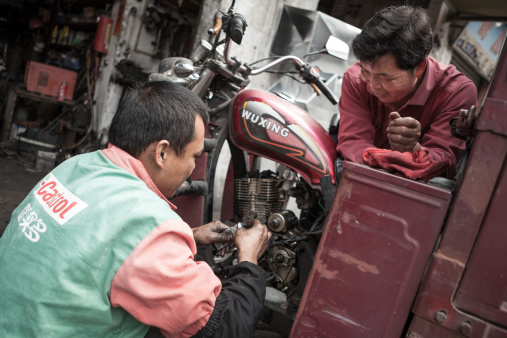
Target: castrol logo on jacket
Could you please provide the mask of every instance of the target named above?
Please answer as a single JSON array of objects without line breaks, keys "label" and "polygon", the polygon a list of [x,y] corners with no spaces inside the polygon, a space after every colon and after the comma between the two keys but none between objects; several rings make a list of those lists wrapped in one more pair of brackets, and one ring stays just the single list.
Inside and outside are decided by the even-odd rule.
[{"label": "castrol logo on jacket", "polygon": [[49,215],[57,222],[62,225],[88,206],[88,205],[67,189],[63,184],[58,181],[54,175],[50,173],[41,183],[40,187],[34,191],[35,197]]}]

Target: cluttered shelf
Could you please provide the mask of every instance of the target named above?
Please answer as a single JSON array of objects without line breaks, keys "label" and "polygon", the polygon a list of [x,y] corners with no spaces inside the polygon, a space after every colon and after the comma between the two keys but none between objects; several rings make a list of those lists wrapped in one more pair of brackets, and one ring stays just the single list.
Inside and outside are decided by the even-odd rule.
[{"label": "cluttered shelf", "polygon": [[15,84],[9,89],[3,119],[1,139],[3,144],[12,149],[16,149],[18,158],[24,162],[33,164],[36,168],[42,164],[47,165],[49,169],[58,161],[58,156],[66,156],[86,139],[90,131],[93,117],[90,110],[80,101],[70,99],[63,95],[54,96],[50,93],[46,95],[35,91],[27,86],[20,84]]},{"label": "cluttered shelf", "polygon": [[[20,0],[21,3],[27,2],[27,8],[30,7],[30,15],[24,22],[22,17],[13,17],[9,24],[11,28],[0,33],[9,34],[0,45],[4,51],[8,52],[4,68],[0,63],[0,76],[4,81],[3,90],[0,94],[1,101],[0,114],[0,147],[15,153],[18,159],[28,163],[34,163],[45,157],[57,158],[71,156],[80,151],[91,132],[94,112],[93,97],[100,69],[101,57],[106,54],[112,29],[113,21],[111,17],[112,0],[85,0],[81,1],[69,0],[39,2],[35,5],[25,0]],[[28,27],[24,30],[18,29],[20,23]]]},{"label": "cluttered shelf", "polygon": [[11,133],[14,111],[18,98],[22,98],[30,100],[37,102],[43,102],[52,104],[72,106],[76,105],[75,101],[63,99],[42,94],[28,91],[26,89],[23,85],[17,85],[10,88],[8,96],[4,116],[2,127],[2,132],[1,141],[7,141],[12,138]]}]

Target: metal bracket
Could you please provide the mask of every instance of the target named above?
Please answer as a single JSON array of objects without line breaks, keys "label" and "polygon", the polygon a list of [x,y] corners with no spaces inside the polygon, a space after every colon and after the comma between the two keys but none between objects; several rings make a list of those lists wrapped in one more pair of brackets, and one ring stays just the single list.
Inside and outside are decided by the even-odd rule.
[{"label": "metal bracket", "polygon": [[474,136],[476,122],[478,118],[479,112],[475,106],[471,106],[469,110],[465,109],[461,109],[458,117],[452,118],[449,122],[451,130],[452,135],[460,139],[466,140]]}]

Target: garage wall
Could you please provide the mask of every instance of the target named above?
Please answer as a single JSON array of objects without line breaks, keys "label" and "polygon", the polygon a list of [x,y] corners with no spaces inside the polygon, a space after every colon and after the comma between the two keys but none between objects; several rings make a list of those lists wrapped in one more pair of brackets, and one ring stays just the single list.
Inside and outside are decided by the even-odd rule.
[{"label": "garage wall", "polygon": [[[130,61],[138,67],[143,72],[148,74],[156,71],[160,60],[157,56],[146,53],[155,36],[146,33],[145,26],[147,17],[146,8],[152,6],[152,0],[123,0],[115,2],[112,13],[115,23],[120,20],[121,26],[120,34],[111,36],[108,54],[102,57],[100,76],[96,89],[95,98],[95,117],[94,130],[102,145],[107,144],[107,138],[108,128],[120,101],[126,85],[118,81],[119,76],[116,66],[121,62]],[[318,0],[258,0],[254,1],[236,0],[235,11],[244,15],[248,25],[242,46],[233,45],[231,55],[245,62],[251,62],[269,56],[269,50],[278,22],[284,4],[312,10],[317,10]],[[201,8],[196,21],[197,25],[192,37],[194,45],[203,38],[208,39],[207,30],[211,27],[215,13],[219,9],[226,12],[230,6],[231,0],[203,0]],[[267,89],[272,82],[269,76],[262,75],[252,79],[252,85]],[[174,7],[162,6],[158,9],[169,11]]]}]

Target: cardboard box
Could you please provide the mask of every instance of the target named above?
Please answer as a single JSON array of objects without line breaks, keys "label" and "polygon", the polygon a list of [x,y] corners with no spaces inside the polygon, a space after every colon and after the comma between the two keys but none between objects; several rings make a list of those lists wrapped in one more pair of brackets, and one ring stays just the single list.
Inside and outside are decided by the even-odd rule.
[{"label": "cardboard box", "polygon": [[73,71],[33,61],[28,61],[26,67],[24,81],[28,91],[34,92],[49,96],[58,97],[59,89],[63,82],[67,82],[67,87],[65,95],[65,100],[72,100],[77,77],[77,73]]}]

